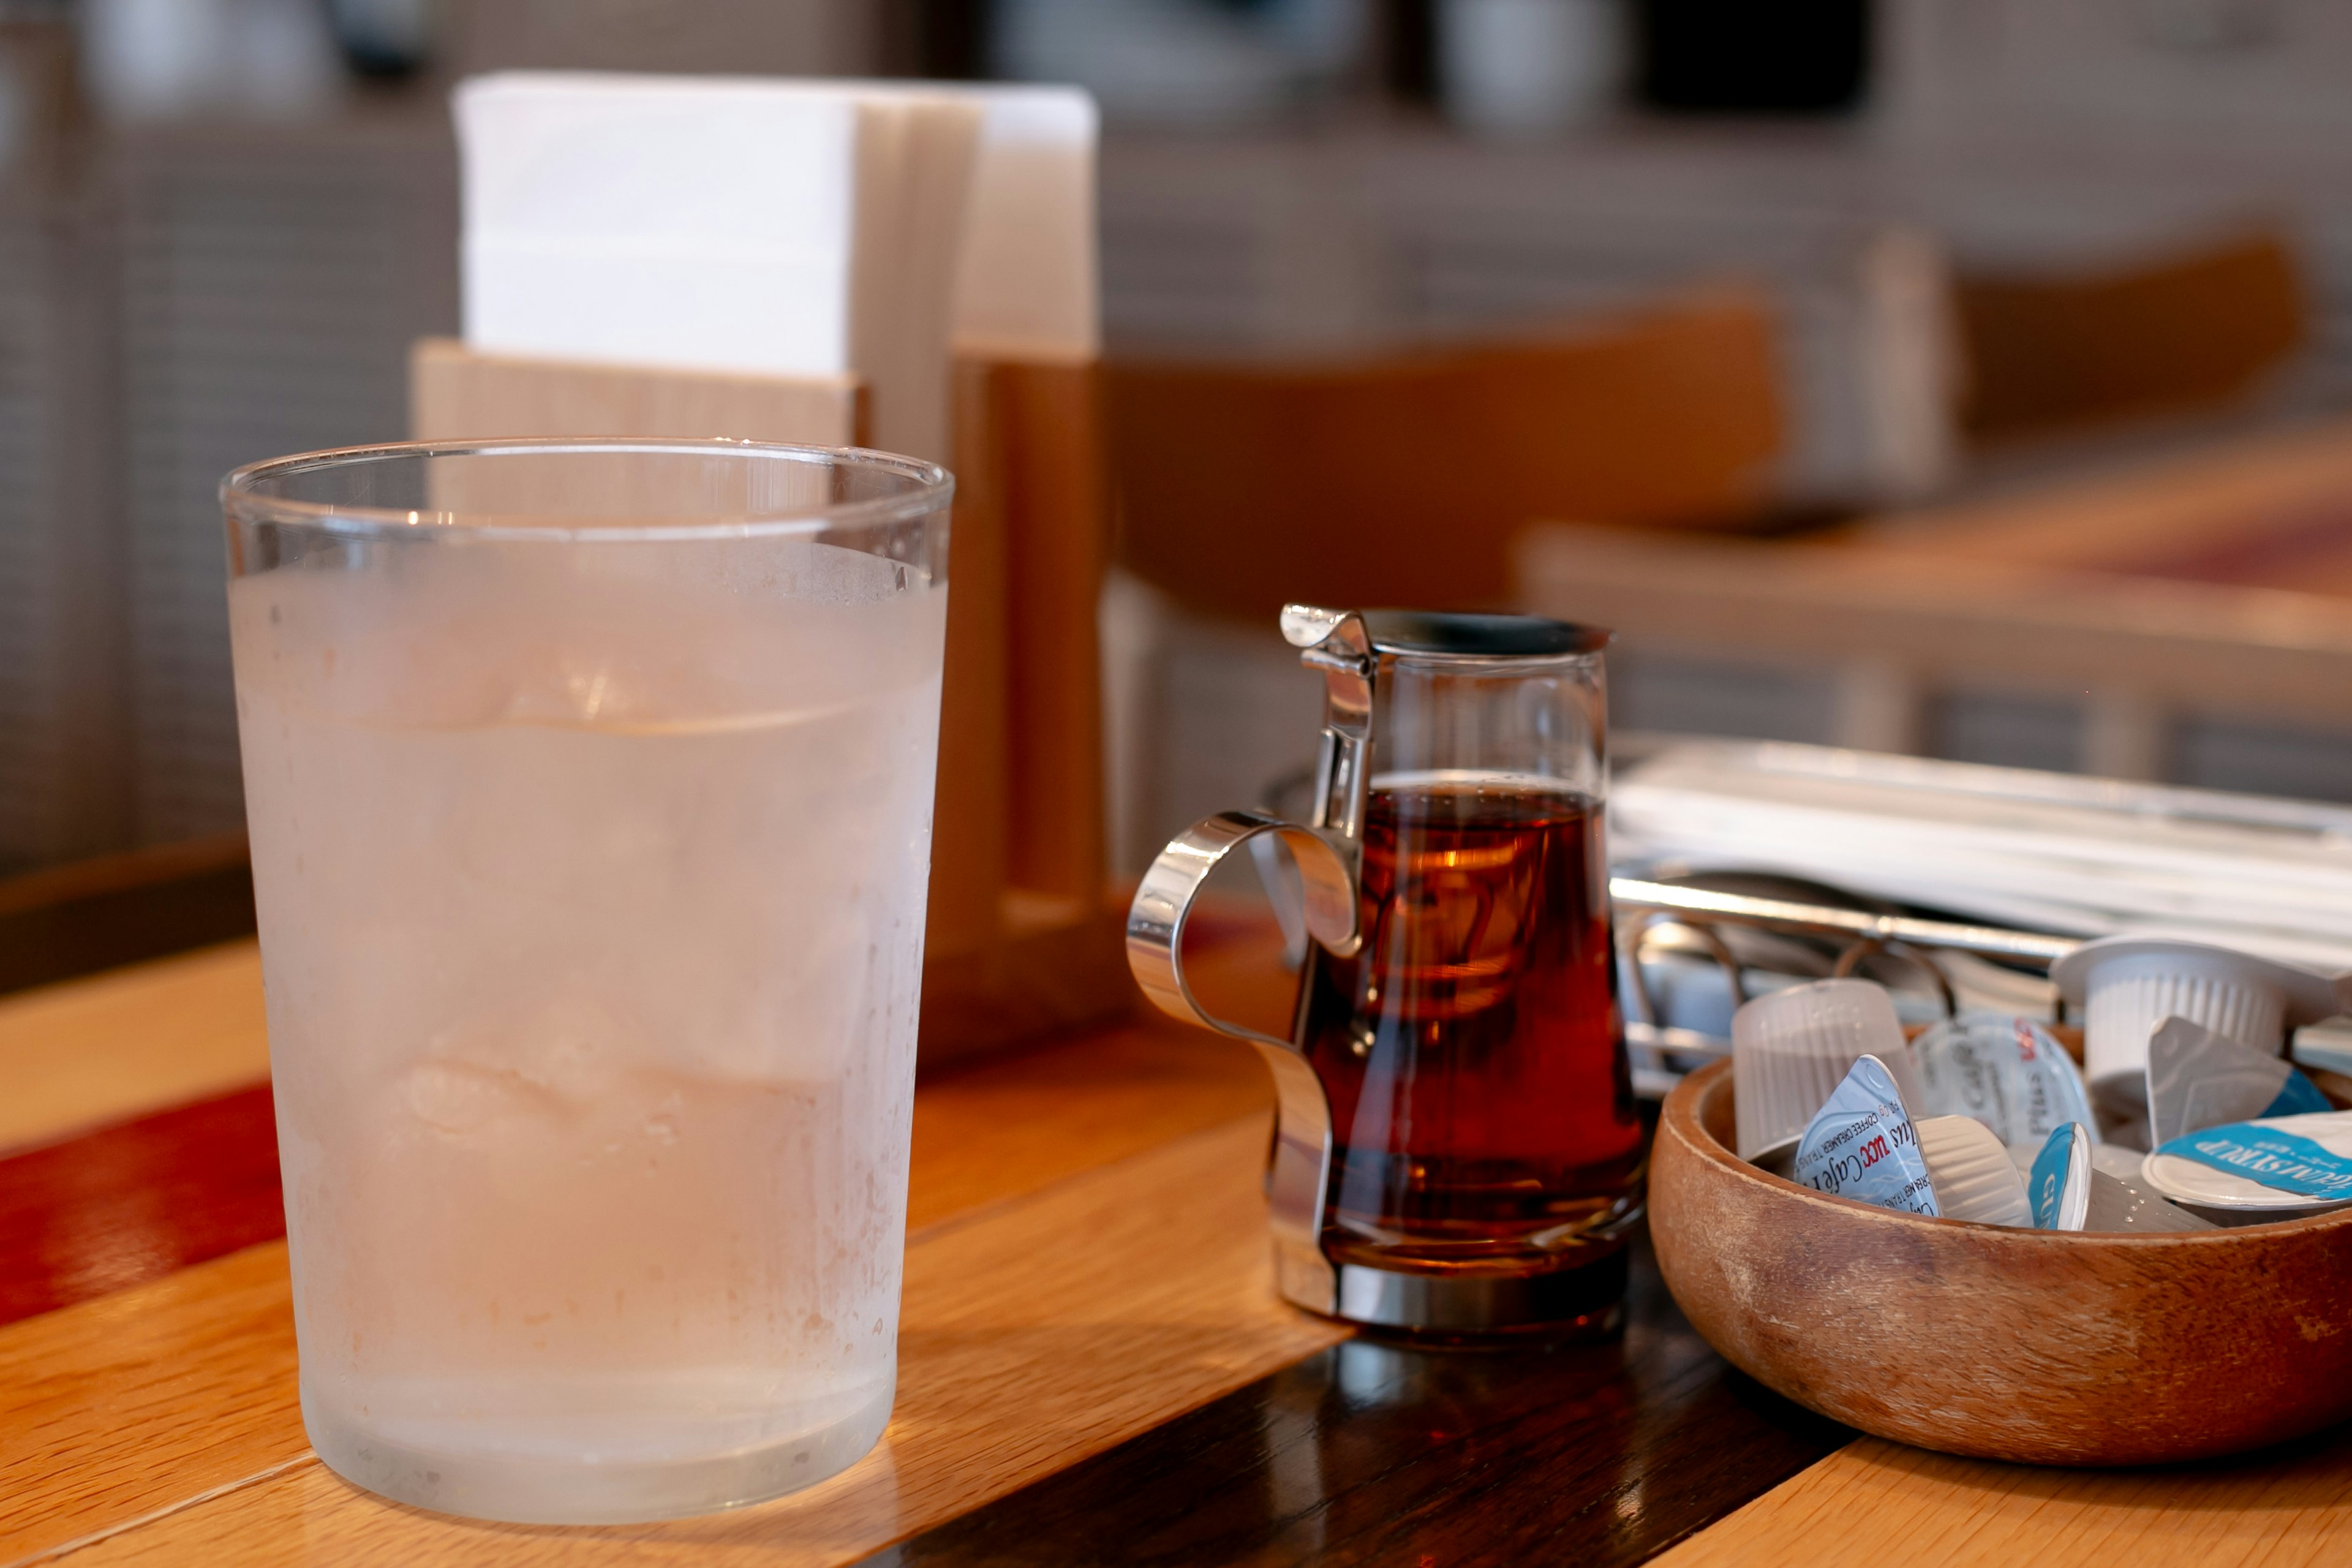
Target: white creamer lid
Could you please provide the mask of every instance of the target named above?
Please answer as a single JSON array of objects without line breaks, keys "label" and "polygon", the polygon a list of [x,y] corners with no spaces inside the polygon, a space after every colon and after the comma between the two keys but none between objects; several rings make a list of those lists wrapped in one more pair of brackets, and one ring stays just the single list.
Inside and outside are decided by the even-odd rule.
[{"label": "white creamer lid", "polygon": [[2352,976],[2330,975],[2210,943],[2170,938],[2116,936],[2087,942],[2053,963],[2050,977],[2068,1004],[2082,1005],[2105,971],[2126,965],[2148,965],[2264,986],[2279,994],[2290,1026],[2318,1021],[2345,1010],[2347,992],[2352,992]]}]

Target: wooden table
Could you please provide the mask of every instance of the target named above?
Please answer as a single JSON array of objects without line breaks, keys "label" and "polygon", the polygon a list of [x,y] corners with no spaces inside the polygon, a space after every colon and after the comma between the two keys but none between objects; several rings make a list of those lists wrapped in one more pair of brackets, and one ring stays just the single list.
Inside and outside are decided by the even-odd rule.
[{"label": "wooden table", "polygon": [[[1246,1050],[1155,1021],[1103,1029],[925,1082],[918,1093],[899,1401],[884,1443],[851,1470],[800,1495],[725,1515],[631,1529],[486,1526],[384,1503],[341,1482],[310,1453],[300,1426],[255,950],[236,943],[0,999],[0,1563],[1217,1563],[1813,1564],[1824,1561],[2298,1564],[2352,1559],[2352,1438],[2195,1472],[2083,1475],[1958,1461],[1864,1440],[1811,1416],[1732,1372],[1692,1335],[1643,1258],[1622,1342],[1546,1351],[1427,1353],[1358,1340],[1277,1303],[1271,1290],[1257,1176],[1267,1134],[1268,1086]],[[1231,994],[1279,1002],[1239,975],[1263,955],[1238,940],[1221,953]]]},{"label": "wooden table", "polygon": [[2352,419],[2334,416],[2100,468],[2064,481],[2029,484],[2009,492],[1874,520],[1849,530],[1843,542],[1864,550],[1906,556],[1987,561],[2059,573],[2090,573],[2341,596],[2352,595]]},{"label": "wooden table", "polygon": [[1520,608],[1612,626],[1624,709],[1639,716],[1643,661],[1711,704],[1712,718],[1654,710],[1636,721],[1664,729],[1711,728],[1864,750],[1993,760],[1947,725],[1988,703],[2026,729],[2024,746],[2040,763],[2105,776],[2281,794],[2336,794],[2341,739],[2352,732],[2352,418],[2338,417],[1797,540],[1741,540],[1571,523],[1534,524],[1517,541],[1514,573]]}]

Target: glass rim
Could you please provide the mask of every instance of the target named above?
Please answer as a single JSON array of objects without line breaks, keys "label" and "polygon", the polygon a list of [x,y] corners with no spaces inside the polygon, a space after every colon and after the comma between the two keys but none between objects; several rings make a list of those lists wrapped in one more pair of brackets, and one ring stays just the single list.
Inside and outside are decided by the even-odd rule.
[{"label": "glass rim", "polygon": [[[241,466],[224,477],[217,490],[225,513],[235,521],[303,525],[326,534],[360,539],[563,543],[677,542],[785,538],[916,521],[944,509],[953,498],[954,477],[940,465],[871,448],[811,446],[726,437],[564,437],[423,440],[328,448],[293,454]],[[910,481],[905,493],[820,503],[782,514],[717,514],[678,522],[546,524],[515,522],[515,513],[441,511],[299,500],[263,493],[255,487],[290,475],[351,468],[372,462],[454,457],[566,454],[740,457],[886,470]]]}]

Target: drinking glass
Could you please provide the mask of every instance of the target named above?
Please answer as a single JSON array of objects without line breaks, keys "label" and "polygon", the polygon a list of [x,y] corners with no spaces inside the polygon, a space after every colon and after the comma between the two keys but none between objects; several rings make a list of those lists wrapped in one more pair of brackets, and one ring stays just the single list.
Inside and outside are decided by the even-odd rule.
[{"label": "drinking glass", "polygon": [[293,1279],[303,1420],[320,1457],[353,1483],[408,1504],[490,1519],[567,1524],[702,1512],[803,1487],[844,1468],[877,1442],[891,1411],[945,611],[948,474],[886,455],[725,442],[589,440],[407,445],[300,455],[239,469],[225,480],[233,652]]}]

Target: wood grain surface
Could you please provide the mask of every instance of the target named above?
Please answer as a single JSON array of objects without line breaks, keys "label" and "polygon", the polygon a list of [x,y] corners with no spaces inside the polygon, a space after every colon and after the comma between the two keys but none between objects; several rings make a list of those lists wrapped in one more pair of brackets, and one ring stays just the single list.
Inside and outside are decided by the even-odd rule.
[{"label": "wood grain surface", "polygon": [[258,1082],[269,1073],[258,952],[254,942],[243,941],[0,998],[0,1149],[37,1142]]},{"label": "wood grain surface", "polygon": [[916,1099],[908,1228],[916,1233],[987,1206],[1033,1194],[1048,1185],[1236,1118],[1271,1110],[1272,1086],[1251,1047],[1153,1018],[1066,1039],[1013,1058],[982,1063],[921,1082]]},{"label": "wood grain surface", "polygon": [[[927,971],[947,959],[994,945],[1002,928],[1008,880],[1010,800],[1008,571],[1011,525],[997,470],[1003,455],[987,419],[984,368],[966,363],[956,365],[950,381],[953,448],[947,460],[957,477],[950,527],[950,587],[940,698],[940,766],[933,805],[933,841],[924,952]],[[935,1054],[943,1026],[961,1021],[959,1015],[929,1004],[922,1010],[927,1048]]]},{"label": "wood grain surface", "polygon": [[1961,1459],[1866,1438],[1841,1451],[1657,1561],[1658,1568],[1817,1568],[1825,1563],[1898,1563],[1911,1568],[1969,1564],[2081,1564],[2090,1568],[2315,1568],[2352,1561],[2352,1432],[2341,1431],[2305,1446],[2190,1468],[2096,1472],[2056,1470]]},{"label": "wood grain surface", "polygon": [[177,1273],[156,1282],[14,1324],[0,1331],[0,1562],[14,1563],[308,1457],[296,1396],[294,1342],[285,1247],[273,1242]]},{"label": "wood grain surface", "polygon": [[2352,1415],[2352,1210],[2262,1226],[2151,1234],[2103,1234],[2003,1228],[1923,1217],[1829,1196],[1760,1172],[1730,1152],[1733,1085],[1727,1060],[1694,1074],[1670,1095],[1661,1116],[1652,1163],[1651,1218],[1662,1272],[1694,1326],[1733,1363],[1801,1404],[1877,1436],[1953,1453],[2060,1466],[2139,1465],[2217,1458],[2304,1436]]},{"label": "wood grain surface", "polygon": [[[306,1457],[292,1382],[293,1343],[283,1246],[266,1246],[0,1330],[0,1563],[110,1528]],[[1249,1049],[1149,1019],[1131,1026],[1080,1036],[928,1079],[917,1093],[909,1219],[915,1239],[1039,1194],[1078,1174],[1224,1124],[1249,1124],[1270,1101],[1263,1070]],[[0,1202],[42,1217],[51,1246],[34,1258],[19,1247],[0,1258],[0,1288],[22,1289],[80,1251],[105,1254],[121,1215],[102,1204],[67,1202],[24,1178],[46,1160],[96,1162],[109,1144],[143,1136],[159,1194],[267,1154],[266,1089],[244,1095],[242,1123],[205,1103],[0,1161]],[[97,1017],[128,1026],[157,1026],[212,994],[219,980],[211,966],[163,964],[98,989]],[[119,1043],[107,1030],[75,1027],[26,1036],[13,1067],[42,1068],[43,1049],[104,1056]],[[1227,944],[1221,978],[1246,992],[1277,990],[1282,982],[1242,945]],[[148,1205],[146,1221],[188,1222],[182,1202]],[[152,1123],[208,1135],[154,1140]],[[247,1060],[257,1061],[261,1031],[256,1005]],[[245,984],[259,984],[249,945],[243,950]],[[14,1217],[0,1231],[0,1249],[16,1234]],[[277,1209],[274,1162],[265,1206]],[[93,1102],[76,1101],[72,1115],[86,1120]]]},{"label": "wood grain surface", "polygon": [[1636,1250],[1625,1338],[1618,1342],[1464,1354],[1351,1340],[876,1556],[873,1568],[1103,1564],[1564,1563],[1600,1568],[1639,1563],[1795,1473],[1853,1436],[1751,1383],[1711,1353],[1675,1310],[1645,1247]]},{"label": "wood grain surface", "polygon": [[[1066,363],[1000,358],[981,363],[974,392],[985,403],[988,429],[997,447],[993,473],[1008,519],[1008,694],[1011,836],[1008,873],[1015,888],[1091,901],[1106,883],[1106,814],[1097,613],[1110,533],[1099,365],[1091,361]],[[959,362],[960,386],[968,385],[973,361]]]},{"label": "wood grain surface", "polygon": [[120,1290],[284,1235],[271,1094],[266,1083],[0,1160],[0,1325]]},{"label": "wood grain surface", "polygon": [[[0,1323],[130,1286],[281,1234],[257,949],[244,943],[0,1000],[0,1125],[16,1131],[13,1153],[0,1142]],[[1270,1092],[1251,1052],[1151,1017],[1130,1025],[928,1077],[916,1104],[910,1226],[1036,1186],[1265,1104]],[[1259,944],[1238,934],[1202,961],[1211,983],[1265,1007],[1288,984]],[[142,1117],[139,1110],[205,1093],[225,1081],[244,1088]]]},{"label": "wood grain surface", "polygon": [[[315,1462],[287,1468],[93,1542],[74,1553],[78,1564],[232,1561],[251,1565],[320,1563],[835,1563],[854,1560],[1086,1457],[1339,1341],[1342,1331],[1285,1307],[1273,1295],[1259,1179],[1269,1121],[1255,1112],[922,1232],[908,1244],[898,1410],[882,1445],[848,1472],[797,1496],[730,1514],[634,1528],[572,1529],[484,1525],[400,1508],[352,1489]],[[201,1425],[218,1418],[216,1405],[184,1408],[183,1419]]]},{"label": "wood grain surface", "polygon": [[[894,1426],[874,1456],[811,1492],[733,1514],[623,1530],[480,1526],[383,1503],[343,1484],[311,1458],[299,1424],[284,1245],[269,1242],[0,1328],[0,1568],[69,1556],[74,1563],[895,1563],[1533,1562],[1797,1564],[1823,1562],[2298,1564],[2342,1562],[2352,1535],[2352,1432],[2231,1461],[2138,1472],[2038,1469],[1951,1458],[1844,1436],[1725,1366],[1683,1322],[1643,1259],[1622,1343],[1485,1354],[1425,1353],[1352,1340],[1272,1299],[1258,1188],[1268,1088],[1246,1048],[1142,1019],[928,1079],[918,1091],[901,1390]],[[73,1252],[122,1224],[113,1201],[29,1203],[41,1162],[153,1123],[179,1127],[182,1164],[260,1148],[262,1092],[218,1094],[217,1073],[240,1061],[248,1084],[264,1069],[257,970],[249,945],[0,1002],[0,1082],[45,1085],[44,1116],[18,1120],[51,1143],[0,1161],[1,1248],[31,1212]],[[1236,1014],[1277,1009],[1285,981],[1244,932],[1194,960]],[[172,1077],[173,1054],[142,1034],[181,1041],[200,1069]],[[34,1270],[22,1247],[0,1259],[0,1284]]]}]

